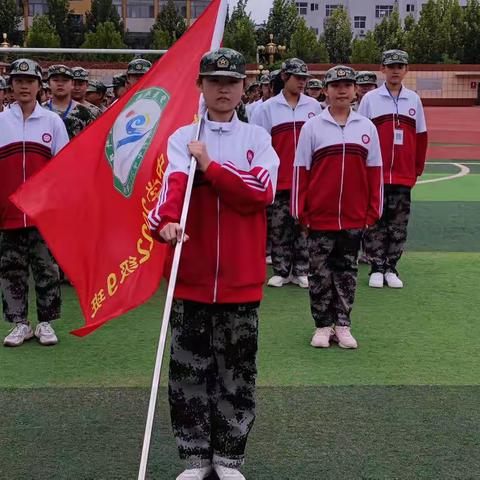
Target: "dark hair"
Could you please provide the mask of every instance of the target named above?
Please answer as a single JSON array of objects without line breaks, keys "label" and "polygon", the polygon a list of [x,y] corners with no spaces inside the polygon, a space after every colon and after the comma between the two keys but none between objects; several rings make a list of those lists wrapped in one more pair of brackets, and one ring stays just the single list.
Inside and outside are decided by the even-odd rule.
[{"label": "dark hair", "polygon": [[282,79],[282,78],[281,74],[278,74],[271,82],[273,93],[274,96],[278,95],[281,92],[284,87],[285,83]]}]

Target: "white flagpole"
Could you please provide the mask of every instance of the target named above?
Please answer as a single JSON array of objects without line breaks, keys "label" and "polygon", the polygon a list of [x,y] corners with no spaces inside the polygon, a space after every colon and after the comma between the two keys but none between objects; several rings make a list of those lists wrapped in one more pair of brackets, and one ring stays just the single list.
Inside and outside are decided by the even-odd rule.
[{"label": "white flagpole", "polygon": [[[156,403],[167,336],[172,305],[178,270],[184,239],[186,222],[190,203],[191,195],[197,162],[195,158],[191,156],[189,173],[184,201],[182,209],[180,224],[182,231],[182,236],[181,241],[176,244],[163,315],[159,343],[157,349],[156,361],[152,381],[149,405],[143,443],[141,460],[139,469],[138,480],[145,480],[146,470],[147,466],[153,426]],[[227,0],[221,0],[218,12],[214,31],[211,44],[211,49],[219,48],[222,39],[227,9]],[[199,121],[195,140],[199,140],[203,121],[203,111],[199,112]]]}]

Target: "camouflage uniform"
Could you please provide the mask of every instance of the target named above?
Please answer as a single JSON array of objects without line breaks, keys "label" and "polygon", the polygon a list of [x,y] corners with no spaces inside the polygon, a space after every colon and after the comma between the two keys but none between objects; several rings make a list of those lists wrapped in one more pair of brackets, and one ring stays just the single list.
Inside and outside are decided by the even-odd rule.
[{"label": "camouflage uniform", "polygon": [[411,197],[411,188],[399,185],[384,185],[384,199],[383,214],[380,220],[370,229],[366,233],[364,239],[364,246],[366,255],[371,265],[371,273],[379,272],[384,273],[392,272],[398,274],[396,267],[402,255],[407,238],[407,230],[410,213]]},{"label": "camouflage uniform", "polygon": [[35,227],[7,230],[3,230],[0,235],[0,283],[2,294],[4,318],[7,322],[18,323],[27,323],[28,313],[29,268],[31,267],[35,283],[38,322],[48,322],[60,318],[61,298],[59,275],[58,267],[41,235]]},{"label": "camouflage uniform", "polygon": [[246,304],[213,305],[175,299],[172,310],[171,323],[172,333],[169,381],[169,395],[172,425],[181,458],[192,468],[208,464],[212,461],[230,468],[236,468],[242,465],[248,435],[255,419],[255,392],[258,319],[258,303]]},{"label": "camouflage uniform", "polygon": [[271,251],[274,274],[287,278],[291,273],[295,276],[304,276],[308,274],[309,266],[306,234],[301,230],[299,225],[290,214],[290,202],[291,190],[281,190],[276,193],[275,200],[271,210]]},{"label": "camouflage uniform", "polygon": [[363,229],[349,229],[351,230],[327,231],[309,231],[308,244],[310,258],[309,288],[311,312],[317,328],[327,327],[332,325],[351,326],[350,314],[352,309],[356,291],[358,268],[358,252],[363,234]]}]

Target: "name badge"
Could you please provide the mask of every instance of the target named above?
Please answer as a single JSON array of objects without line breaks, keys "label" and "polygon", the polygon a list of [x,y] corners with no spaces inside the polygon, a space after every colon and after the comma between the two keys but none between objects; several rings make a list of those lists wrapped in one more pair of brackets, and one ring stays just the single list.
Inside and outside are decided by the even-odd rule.
[{"label": "name badge", "polygon": [[394,145],[403,145],[404,141],[404,134],[403,130],[399,129],[395,129],[394,132]]}]

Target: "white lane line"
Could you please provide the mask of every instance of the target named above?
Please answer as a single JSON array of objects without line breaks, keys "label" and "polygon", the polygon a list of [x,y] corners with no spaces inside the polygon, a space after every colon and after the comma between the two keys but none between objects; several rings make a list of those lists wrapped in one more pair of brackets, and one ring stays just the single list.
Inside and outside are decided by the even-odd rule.
[{"label": "white lane line", "polygon": [[423,184],[439,182],[449,180],[466,176],[470,173],[470,169],[466,166],[462,164],[458,163],[448,162],[428,162],[428,164],[444,164],[453,165],[457,167],[460,171],[456,174],[444,177],[432,179],[424,180],[417,181],[417,185],[419,184]]}]

